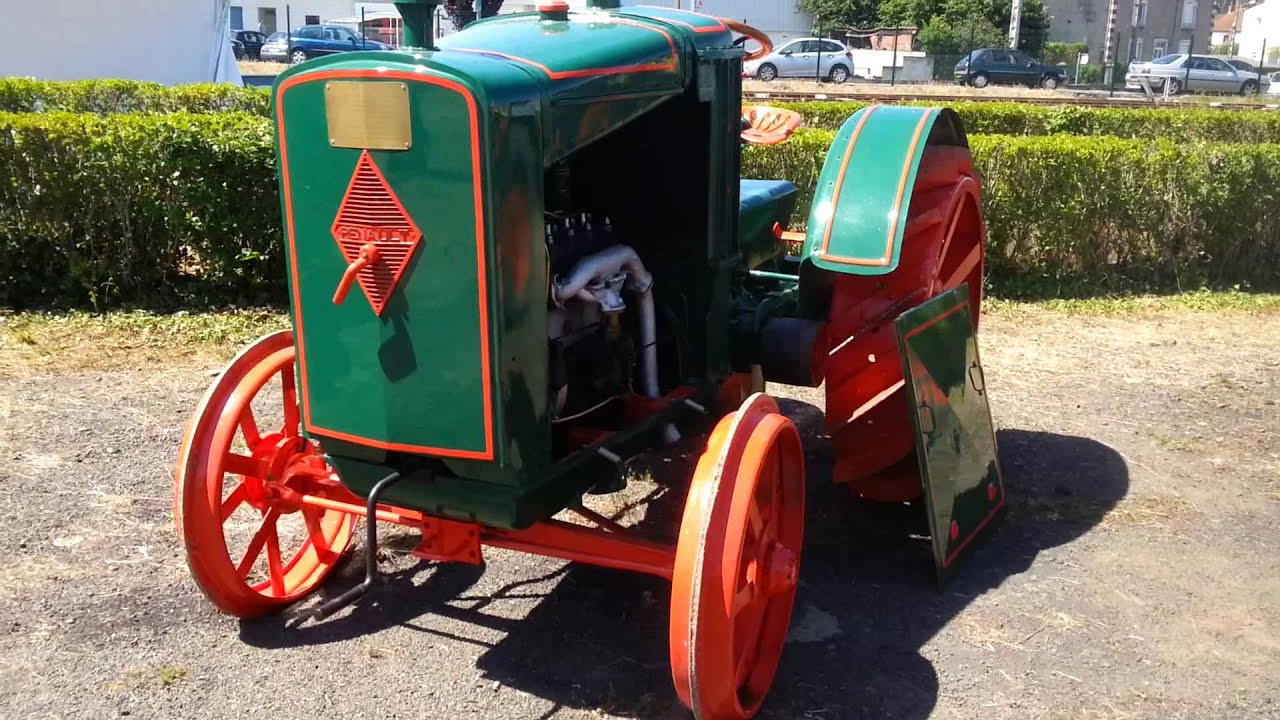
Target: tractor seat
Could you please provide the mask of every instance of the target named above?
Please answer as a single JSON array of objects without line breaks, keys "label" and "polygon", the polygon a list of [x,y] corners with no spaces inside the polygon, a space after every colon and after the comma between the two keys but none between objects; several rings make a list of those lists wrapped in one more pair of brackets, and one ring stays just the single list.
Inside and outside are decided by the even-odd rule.
[{"label": "tractor seat", "polygon": [[740,136],[743,141],[750,144],[771,145],[783,142],[801,125],[802,117],[798,113],[786,109],[768,106],[743,106],[742,111],[743,129]]}]

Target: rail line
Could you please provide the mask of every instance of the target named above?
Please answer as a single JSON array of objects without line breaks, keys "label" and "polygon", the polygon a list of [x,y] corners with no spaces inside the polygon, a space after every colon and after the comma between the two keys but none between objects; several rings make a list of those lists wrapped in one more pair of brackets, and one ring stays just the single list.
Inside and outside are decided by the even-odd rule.
[{"label": "rail line", "polygon": [[1164,101],[1152,102],[1136,96],[1132,99],[1070,94],[1064,94],[1060,97],[1036,97],[990,96],[947,94],[869,93],[812,92],[748,90],[744,87],[743,100],[800,101],[816,101],[917,102],[921,101],[954,102],[1015,102],[1040,105],[1072,105],[1097,107],[1176,108],[1206,108],[1226,110],[1250,110],[1273,111],[1280,110],[1280,96],[1275,103],[1208,102]]}]

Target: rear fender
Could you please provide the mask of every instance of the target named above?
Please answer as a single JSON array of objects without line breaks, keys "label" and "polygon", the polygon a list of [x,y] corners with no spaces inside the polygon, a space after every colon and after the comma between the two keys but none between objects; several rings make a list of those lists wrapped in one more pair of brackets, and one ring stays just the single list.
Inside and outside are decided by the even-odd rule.
[{"label": "rear fender", "polygon": [[947,145],[969,148],[962,121],[950,109],[873,105],[858,111],[843,124],[830,146],[817,184],[806,229],[805,256],[818,269],[858,275],[885,275],[899,266],[912,189],[927,145]]}]

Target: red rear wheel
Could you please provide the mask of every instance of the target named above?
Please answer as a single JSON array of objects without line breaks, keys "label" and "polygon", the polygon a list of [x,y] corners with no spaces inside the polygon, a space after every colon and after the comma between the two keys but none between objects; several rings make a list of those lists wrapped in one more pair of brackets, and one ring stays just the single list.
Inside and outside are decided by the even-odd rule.
[{"label": "red rear wheel", "polygon": [[303,493],[350,499],[312,442],[301,436],[294,369],[295,352],[290,331],[281,331],[263,337],[236,356],[209,389],[188,422],[175,473],[175,519],[185,543],[189,568],[201,591],[222,611],[243,618],[261,616],[302,598],[323,580],[350,542],[355,518],[345,513],[302,506],[297,497]]},{"label": "red rear wheel", "polygon": [[985,230],[977,181],[967,147],[928,146],[922,157],[910,198],[899,266],[892,274],[881,276],[840,275],[835,277],[827,331],[834,347],[827,360],[826,391],[826,430],[832,438],[835,480],[847,483],[865,499],[898,503],[918,498],[923,492],[912,458],[914,441],[891,318],[903,311],[902,300],[910,297],[912,306],[967,283],[971,312],[976,327],[982,298]]},{"label": "red rear wheel", "polygon": [[803,453],[798,432],[769,396],[759,393],[748,398],[739,411],[723,418],[712,432],[694,474],[681,525],[675,561],[671,601],[670,646],[673,678],[679,698],[701,720],[750,718],[758,711],[774,679],[789,624],[797,582],[804,523],[804,476]]}]

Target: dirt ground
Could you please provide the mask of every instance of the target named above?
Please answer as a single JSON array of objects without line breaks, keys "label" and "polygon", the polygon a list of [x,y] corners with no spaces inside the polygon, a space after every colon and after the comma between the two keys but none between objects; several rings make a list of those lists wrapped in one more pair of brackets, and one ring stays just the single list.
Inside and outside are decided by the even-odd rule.
[{"label": "dirt ground", "polygon": [[[801,586],[783,663],[762,717],[823,720],[850,718],[1277,718],[1280,707],[1280,314],[1178,312],[1090,318],[1019,306],[986,316],[980,338],[1011,512],[943,591],[936,590],[919,507],[862,505],[829,484],[829,453],[818,423],[822,392],[771,385],[807,439],[810,493]],[[454,718],[681,718],[667,667],[667,587],[659,580],[493,550],[485,570],[420,563],[405,553],[413,538],[389,537],[383,563],[386,581],[369,600],[322,623],[288,627],[284,616],[244,623],[215,613],[192,584],[173,525],[171,468],[184,420],[216,369],[238,348],[223,344],[166,356],[93,335],[58,357],[41,356],[42,337],[0,332],[0,582],[0,718]],[[653,528],[679,513],[670,493],[660,494],[638,518]],[[640,461],[678,476],[692,459],[677,452]],[[338,593],[358,581],[363,568],[349,561],[323,590]]]}]

